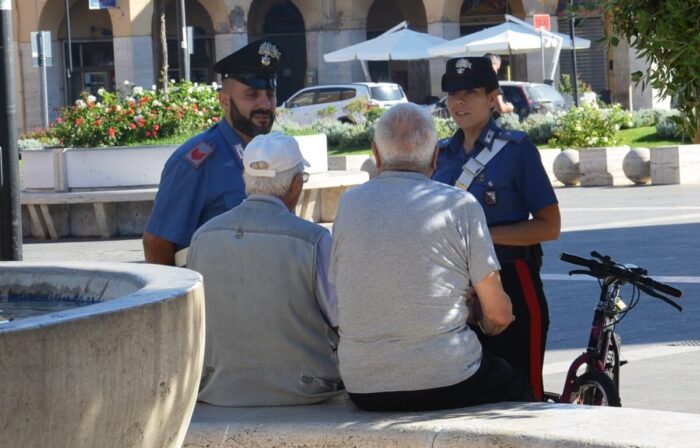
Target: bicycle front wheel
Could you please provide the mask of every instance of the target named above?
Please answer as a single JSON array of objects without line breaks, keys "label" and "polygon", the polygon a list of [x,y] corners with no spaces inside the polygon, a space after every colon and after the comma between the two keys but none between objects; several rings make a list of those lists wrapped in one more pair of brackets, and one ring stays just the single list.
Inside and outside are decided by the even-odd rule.
[{"label": "bicycle front wheel", "polygon": [[621,403],[618,391],[610,377],[603,373],[596,371],[590,371],[576,378],[571,397],[571,403],[577,404],[601,406],[620,407]]}]

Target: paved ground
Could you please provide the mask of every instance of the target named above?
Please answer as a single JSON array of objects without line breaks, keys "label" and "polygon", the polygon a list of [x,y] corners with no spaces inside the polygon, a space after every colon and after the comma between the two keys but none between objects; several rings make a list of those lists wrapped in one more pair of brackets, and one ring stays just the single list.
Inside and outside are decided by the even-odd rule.
[{"label": "paved ground", "polygon": [[[681,300],[685,310],[681,313],[653,298],[643,297],[638,307],[631,312],[618,328],[623,340],[623,357],[630,361],[622,370],[622,403],[627,407],[700,413],[700,275],[700,185],[692,186],[619,187],[613,188],[562,188],[557,190],[563,213],[563,234],[559,240],[545,245],[544,279],[550,305],[551,323],[545,369],[546,390],[561,391],[566,370],[570,361],[581,352],[586,342],[597,294],[597,284],[593,281],[567,277],[569,266],[558,260],[557,255],[562,251],[583,255],[593,250],[610,255],[618,261],[640,265],[683,290],[686,296]],[[143,256],[140,239],[102,241],[73,240],[49,243],[28,241],[24,247],[24,258],[28,261],[88,260],[142,262]]]}]

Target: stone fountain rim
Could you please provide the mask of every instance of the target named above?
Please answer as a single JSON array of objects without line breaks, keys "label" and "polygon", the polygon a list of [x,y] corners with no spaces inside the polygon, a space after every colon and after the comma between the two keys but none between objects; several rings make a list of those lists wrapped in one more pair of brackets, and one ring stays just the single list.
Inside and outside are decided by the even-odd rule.
[{"label": "stone fountain rim", "polygon": [[39,262],[0,262],[0,269],[12,269],[20,273],[27,273],[44,270],[54,273],[65,271],[93,272],[97,270],[132,280],[138,289],[123,296],[68,310],[26,318],[0,324],[0,335],[13,332],[37,329],[124,311],[175,299],[196,288],[203,280],[199,273],[187,269],[142,263],[94,262],[59,262],[55,263]]}]

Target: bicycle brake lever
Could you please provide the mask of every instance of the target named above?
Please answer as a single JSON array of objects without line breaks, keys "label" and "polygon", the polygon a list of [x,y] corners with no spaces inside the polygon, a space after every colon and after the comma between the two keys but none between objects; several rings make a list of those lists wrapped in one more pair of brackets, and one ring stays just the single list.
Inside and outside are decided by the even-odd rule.
[{"label": "bicycle brake lever", "polygon": [[587,275],[591,276],[596,277],[591,271],[587,270],[571,270],[573,271],[569,271],[569,276],[581,274],[582,275]]}]

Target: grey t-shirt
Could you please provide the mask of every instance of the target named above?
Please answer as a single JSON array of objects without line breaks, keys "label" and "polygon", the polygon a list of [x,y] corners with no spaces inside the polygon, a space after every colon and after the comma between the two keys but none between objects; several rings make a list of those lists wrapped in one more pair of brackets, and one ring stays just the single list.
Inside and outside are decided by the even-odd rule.
[{"label": "grey t-shirt", "polygon": [[479,368],[482,350],[477,338],[466,324],[468,313],[465,301],[467,288],[491,272],[500,269],[481,207],[471,194],[457,188],[433,181],[420,173],[387,171],[363,185],[349,191],[341,197],[333,230],[333,248],[329,279],[336,286],[340,324],[340,342],[338,351],[341,374],[348,392],[363,393],[421,390],[453,385],[470,377]]}]

